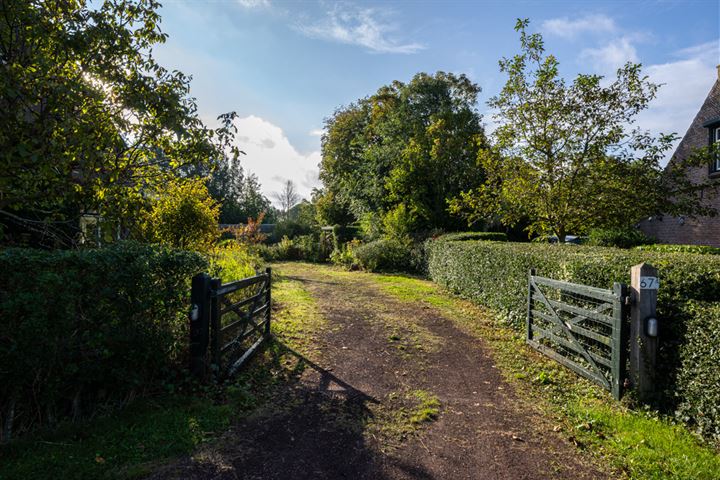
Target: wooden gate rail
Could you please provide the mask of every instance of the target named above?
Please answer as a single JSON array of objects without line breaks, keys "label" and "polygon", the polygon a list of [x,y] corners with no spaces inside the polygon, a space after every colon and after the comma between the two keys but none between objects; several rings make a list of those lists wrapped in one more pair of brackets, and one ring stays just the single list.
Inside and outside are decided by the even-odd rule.
[{"label": "wooden gate rail", "polygon": [[528,279],[528,305],[526,331],[526,340],[529,345],[582,376],[611,391],[616,400],[620,398],[625,377],[626,345],[623,321],[626,313],[624,308],[627,289],[624,284],[615,283],[613,291],[536,276],[531,269]]},{"label": "wooden gate rail", "polygon": [[[192,278],[190,325],[190,369],[194,376],[204,379],[211,369],[218,377],[233,375],[270,335],[271,313],[271,269],[267,268],[264,273],[251,277],[223,284],[219,278],[212,278],[205,272]],[[247,345],[252,336],[260,334],[251,345]],[[229,321],[223,322],[224,316],[234,316]],[[237,296],[238,292],[243,296],[239,299],[231,297]]]}]

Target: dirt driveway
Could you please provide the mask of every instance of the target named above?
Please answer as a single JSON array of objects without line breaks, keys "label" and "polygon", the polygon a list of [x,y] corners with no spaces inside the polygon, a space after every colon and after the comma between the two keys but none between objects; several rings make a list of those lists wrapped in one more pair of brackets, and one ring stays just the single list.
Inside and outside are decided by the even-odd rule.
[{"label": "dirt driveway", "polygon": [[237,422],[223,439],[191,457],[158,472],[153,478],[248,479],[485,479],[607,478],[579,457],[576,449],[531,415],[499,373],[481,339],[471,337],[433,307],[422,302],[404,300],[381,289],[371,275],[339,271],[317,265],[283,264],[276,269],[290,282],[300,286],[312,298],[327,327],[314,332],[312,352],[290,352],[304,368],[297,381],[277,388],[271,409],[265,408]]}]

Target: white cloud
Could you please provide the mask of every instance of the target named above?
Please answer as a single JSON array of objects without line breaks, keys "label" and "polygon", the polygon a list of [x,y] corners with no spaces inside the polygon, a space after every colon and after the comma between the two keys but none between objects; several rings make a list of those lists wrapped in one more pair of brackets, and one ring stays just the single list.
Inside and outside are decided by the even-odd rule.
[{"label": "white cloud", "polygon": [[237,0],[238,4],[243,7],[252,9],[253,8],[262,8],[270,6],[270,0]]},{"label": "white cloud", "polygon": [[321,137],[323,135],[324,131],[323,129],[314,129],[310,131],[309,134],[311,136]]},{"label": "white cloud", "polygon": [[312,188],[320,186],[318,166],[321,158],[320,151],[315,151],[305,154],[298,152],[288,139],[281,128],[257,116],[252,115],[236,120],[238,131],[237,144],[248,155],[240,157],[244,169],[257,175],[262,185],[263,192],[268,198],[273,199],[273,193],[281,190],[283,182],[288,179],[293,180],[297,186],[300,194],[309,199]]},{"label": "white cloud", "polygon": [[[643,70],[654,83],[662,84],[655,99],[647,110],[638,115],[637,126],[655,133],[676,133],[682,138],[699,110],[718,75],[715,66],[718,61],[718,41],[679,50],[672,55],[679,60],[671,62],[646,66]],[[667,161],[674,152],[671,151],[667,155]]]},{"label": "white cloud", "polygon": [[611,33],[617,30],[616,24],[613,19],[605,15],[600,14],[596,14],[574,19],[570,19],[566,17],[547,20],[541,24],[541,30],[548,34],[566,38],[571,38],[584,33]]},{"label": "white cloud", "polygon": [[334,7],[323,20],[309,25],[297,25],[297,30],[308,37],[335,41],[346,44],[361,46],[373,52],[384,53],[413,54],[425,48],[422,44],[414,43],[404,43],[391,35],[398,30],[397,25],[387,22],[388,13],[375,8],[358,8],[342,4]]},{"label": "white cloud", "polygon": [[584,49],[580,54],[581,61],[589,61],[597,71],[608,74],[615,71],[629,61],[634,62],[638,61],[637,51],[630,38],[626,36],[621,38],[615,39],[604,46],[599,48],[592,48]]}]

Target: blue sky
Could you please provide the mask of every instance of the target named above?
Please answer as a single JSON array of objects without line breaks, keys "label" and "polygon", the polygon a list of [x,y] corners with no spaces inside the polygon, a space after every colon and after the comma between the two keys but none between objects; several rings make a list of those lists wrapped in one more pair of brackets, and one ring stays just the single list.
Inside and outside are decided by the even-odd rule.
[{"label": "blue sky", "polygon": [[645,71],[654,81],[665,84],[651,109],[641,115],[637,124],[654,132],[684,133],[717,76],[715,67],[720,61],[720,4],[717,0],[695,1],[473,1],[431,1],[355,2],[254,0],[164,0],[162,29],[170,38],[153,52],[162,65],[193,75],[191,94],[198,99],[201,116],[210,122],[220,113],[233,110],[240,115],[238,143],[248,154],[243,160],[245,168],[259,175],[266,195],[279,190],[283,179],[293,178],[304,196],[316,185],[322,123],[337,107],[370,94],[393,80],[407,81],[417,72],[447,71],[466,74],[483,88],[478,107],[491,127],[492,121],[484,102],[499,91],[505,81],[497,67],[498,59],[518,52],[518,36],[513,29],[516,17],[531,18],[531,29],[543,33],[547,50],[559,58],[563,74],[570,78],[578,72],[611,75],[618,66],[629,60],[643,63]]}]

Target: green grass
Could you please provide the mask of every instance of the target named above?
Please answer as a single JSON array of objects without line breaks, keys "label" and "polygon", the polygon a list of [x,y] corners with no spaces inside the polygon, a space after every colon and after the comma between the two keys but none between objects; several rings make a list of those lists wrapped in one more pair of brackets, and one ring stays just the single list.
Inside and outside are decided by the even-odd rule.
[{"label": "green grass", "polygon": [[142,400],[114,415],[79,424],[67,424],[48,434],[38,434],[3,447],[0,457],[0,480],[51,478],[55,479],[136,478],[146,475],[160,462],[189,452],[228,427],[232,410],[226,405],[214,405],[209,400],[178,396],[154,400]]},{"label": "green grass", "polygon": [[533,409],[548,419],[543,427],[560,431],[581,449],[594,456],[600,465],[609,465],[617,474],[634,479],[659,479],[720,480],[720,455],[716,449],[706,444],[670,419],[649,411],[629,409],[625,404],[614,401],[607,392],[577,376],[526,346],[521,334],[504,325],[488,310],[446,293],[432,282],[399,275],[378,275],[371,277],[382,290],[400,300],[413,303],[421,302],[436,308],[470,333],[483,339],[492,351],[494,359],[507,381],[512,383],[522,395],[528,408]]},{"label": "green grass", "polygon": [[[236,419],[268,406],[272,401],[275,388],[293,382],[305,367],[278,342],[267,344],[233,382],[220,388],[208,386],[195,395],[165,395],[160,398],[136,400],[124,409],[81,423],[66,423],[51,431],[42,431],[0,447],[0,480],[51,479],[133,479],[145,476],[162,465],[180,456],[190,454],[202,444],[213,441]],[[279,275],[274,281],[274,302],[283,309],[273,314],[273,331],[282,343],[305,353],[311,348],[313,335],[325,325],[313,299],[298,281],[287,280]]]}]

